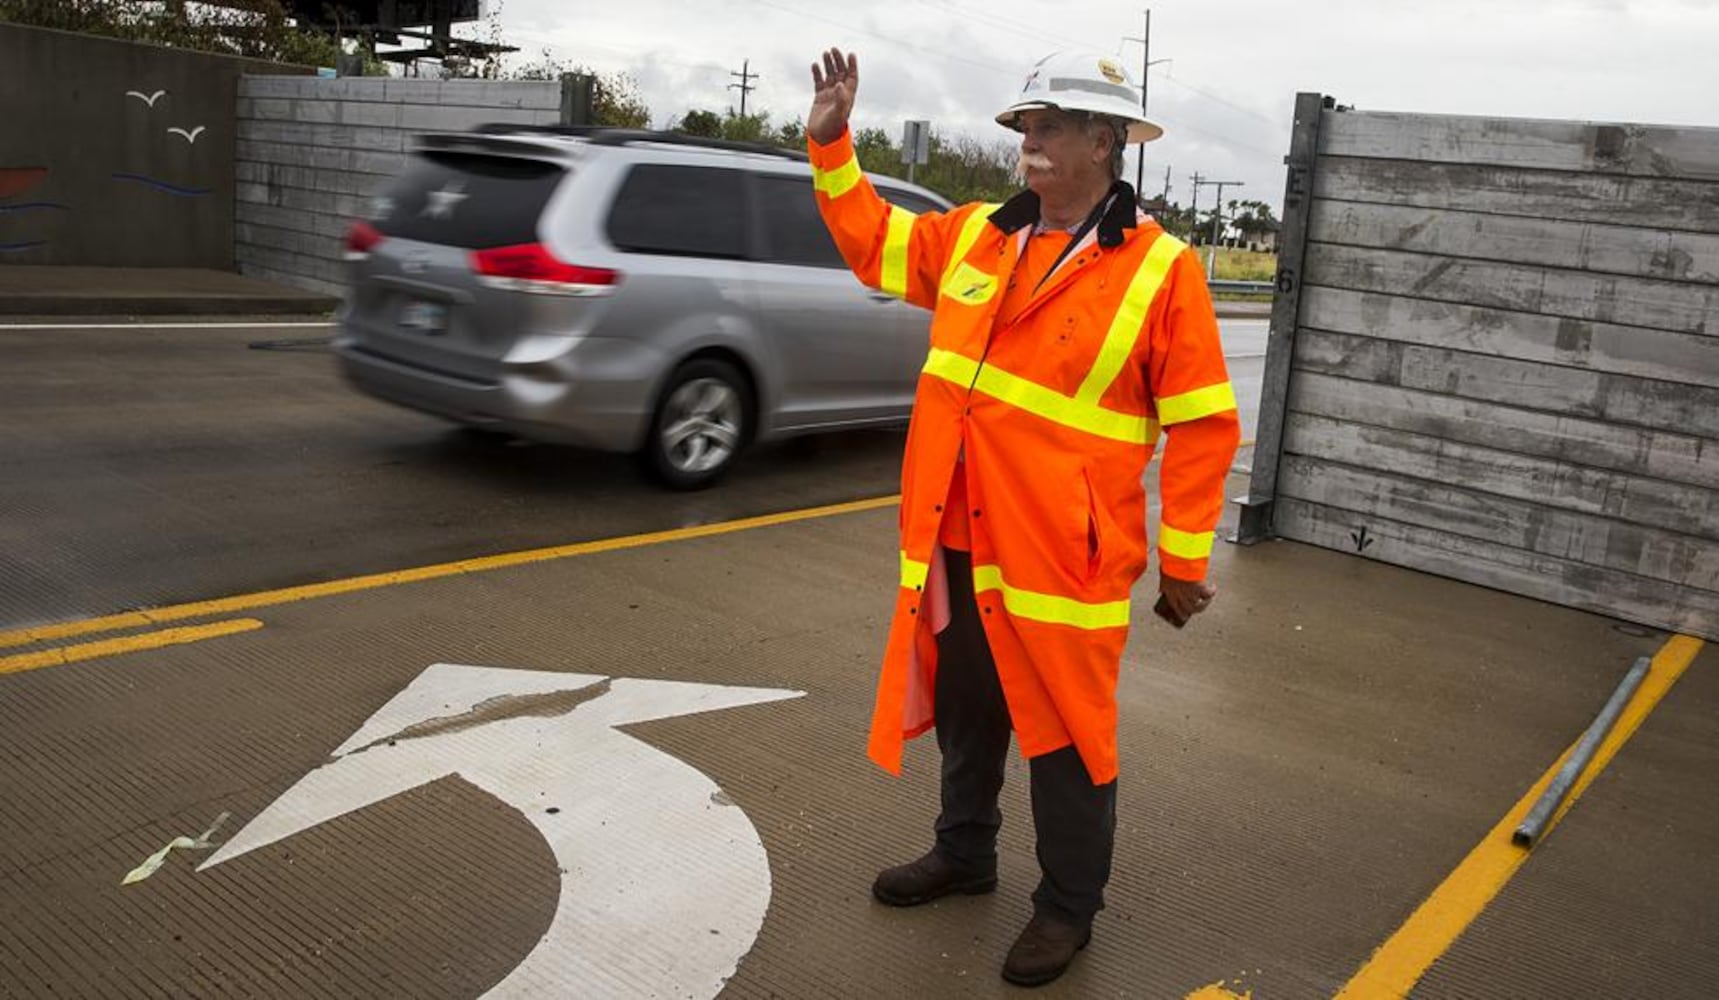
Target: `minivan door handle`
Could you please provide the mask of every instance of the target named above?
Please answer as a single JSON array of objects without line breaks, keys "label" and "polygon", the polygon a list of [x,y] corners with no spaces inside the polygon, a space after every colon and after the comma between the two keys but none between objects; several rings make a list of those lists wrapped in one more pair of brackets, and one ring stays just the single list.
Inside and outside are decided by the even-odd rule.
[{"label": "minivan door handle", "polygon": [[895,296],[887,293],[877,292],[869,292],[868,297],[875,302],[886,303],[891,303],[901,301]]}]

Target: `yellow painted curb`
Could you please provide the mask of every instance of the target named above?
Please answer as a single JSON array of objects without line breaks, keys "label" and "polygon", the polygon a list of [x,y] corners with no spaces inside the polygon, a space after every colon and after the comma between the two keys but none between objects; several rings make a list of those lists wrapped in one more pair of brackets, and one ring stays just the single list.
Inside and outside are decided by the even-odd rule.
[{"label": "yellow painted curb", "polygon": [[[1336,996],[1336,1000],[1372,1000],[1406,997],[1433,963],[1447,951],[1532,854],[1513,842],[1514,831],[1572,752],[1574,744],[1562,755],[1390,938],[1366,962]],[[1681,635],[1673,636],[1654,657],[1648,674],[1545,830],[1542,842],[1671,689],[1704,645],[1701,640]]]}]

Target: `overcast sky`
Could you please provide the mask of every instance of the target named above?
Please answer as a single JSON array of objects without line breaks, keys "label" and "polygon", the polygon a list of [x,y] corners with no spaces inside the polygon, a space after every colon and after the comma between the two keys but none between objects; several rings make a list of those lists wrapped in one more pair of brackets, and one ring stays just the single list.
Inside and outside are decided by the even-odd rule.
[{"label": "overcast sky", "polygon": [[[1297,90],[1319,91],[1362,109],[1476,115],[1719,126],[1719,0],[1227,0],[1154,0],[1152,7],[1151,58],[1172,60],[1150,70],[1149,105],[1167,136],[1145,147],[1146,191],[1159,193],[1169,167],[1172,200],[1187,204],[1191,173],[1247,184],[1224,195],[1280,203],[1291,110]],[[1051,51],[1078,49],[1118,55],[1138,74],[1143,48],[1123,36],[1141,36],[1144,3],[1030,0],[730,0],[628,0],[600,5],[558,0],[500,0],[498,18],[503,39],[522,48],[511,64],[535,61],[546,46],[560,61],[633,74],[660,127],[692,108],[721,111],[738,104],[738,92],[728,89],[746,59],[758,78],[747,105],[781,120],[804,115],[811,93],[809,63],[822,48],[835,44],[859,52],[861,72],[855,123],[886,128],[898,140],[903,119],[926,118],[941,130],[1008,142],[1011,135],[990,119],[1018,90],[1031,64]]]}]

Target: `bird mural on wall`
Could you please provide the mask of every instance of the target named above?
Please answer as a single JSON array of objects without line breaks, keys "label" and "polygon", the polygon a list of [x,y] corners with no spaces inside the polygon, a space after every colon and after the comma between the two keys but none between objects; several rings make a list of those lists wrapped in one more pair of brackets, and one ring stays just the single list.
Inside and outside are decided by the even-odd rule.
[{"label": "bird mural on wall", "polygon": [[[110,175],[114,180],[141,185],[161,193],[183,198],[205,197],[213,192],[208,188],[172,182],[158,177],[128,171],[115,171]],[[167,89],[155,89],[147,92],[143,90],[129,90],[125,92],[125,98],[135,98],[153,112],[161,99],[170,95]],[[190,128],[174,126],[165,128],[166,133],[182,138],[189,146],[194,146],[207,129],[206,125],[198,125]]]}]

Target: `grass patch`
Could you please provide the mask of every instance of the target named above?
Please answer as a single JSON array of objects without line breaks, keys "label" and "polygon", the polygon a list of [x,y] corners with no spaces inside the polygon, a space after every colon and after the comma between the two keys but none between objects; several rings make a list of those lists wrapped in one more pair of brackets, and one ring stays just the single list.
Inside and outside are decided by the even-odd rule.
[{"label": "grass patch", "polygon": [[[1275,253],[1259,252],[1219,247],[1214,278],[1221,280],[1252,281],[1272,281],[1276,278],[1277,258]],[[1203,260],[1211,251],[1210,247],[1198,250]]]}]

